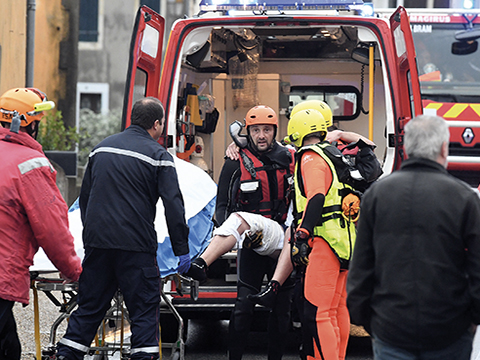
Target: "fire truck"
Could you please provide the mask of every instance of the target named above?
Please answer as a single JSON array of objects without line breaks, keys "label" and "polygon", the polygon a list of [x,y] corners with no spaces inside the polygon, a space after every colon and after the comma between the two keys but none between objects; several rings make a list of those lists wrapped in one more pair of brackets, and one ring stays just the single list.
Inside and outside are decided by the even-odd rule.
[{"label": "fire truck", "polygon": [[[136,99],[147,95],[159,98],[165,106],[166,122],[164,133],[159,141],[172,154],[188,161],[195,150],[195,135],[203,140],[206,166],[216,182],[224,160],[225,148],[232,141],[227,128],[236,120],[242,121],[247,111],[255,105],[264,104],[276,110],[279,116],[279,137],[286,135],[289,112],[297,103],[309,99],[325,100],[332,107],[334,125],[341,129],[366,135],[377,144],[375,151],[386,175],[398,168],[404,158],[403,129],[408,120],[423,112],[413,38],[407,13],[403,7],[393,10],[389,19],[362,15],[363,1],[335,0],[308,0],[302,3],[286,0],[279,0],[262,3],[234,0],[220,1],[202,0],[197,16],[178,20],[173,25],[164,50],[163,46],[165,21],[159,14],[144,6],[139,9],[133,31],[124,102],[123,127],[130,126],[130,110]],[[236,296],[236,280],[235,253],[230,253],[209,267],[209,282],[199,288],[196,301],[189,297],[174,295],[172,302],[184,320],[197,318],[228,319]]]},{"label": "fire truck", "polygon": [[[424,113],[442,116],[449,124],[451,136],[450,141],[448,171],[476,188],[480,182],[480,53],[477,40],[480,36],[480,10],[450,9],[408,9],[415,46]],[[377,13],[388,18],[393,9],[378,9]]]}]

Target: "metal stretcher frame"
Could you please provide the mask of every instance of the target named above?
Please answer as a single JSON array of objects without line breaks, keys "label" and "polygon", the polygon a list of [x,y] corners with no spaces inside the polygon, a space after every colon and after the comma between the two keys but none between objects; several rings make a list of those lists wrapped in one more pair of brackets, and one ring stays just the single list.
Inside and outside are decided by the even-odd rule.
[{"label": "metal stretcher frame", "polygon": [[[60,278],[41,276],[39,272],[31,271],[31,284],[34,300],[34,328],[36,351],[36,358],[44,360],[54,359],[56,349],[56,336],[59,325],[68,318],[77,305],[78,289],[78,283],[66,283]],[[129,323],[128,312],[123,301],[123,297],[119,291],[113,298],[113,304],[107,312],[99,331],[103,335],[100,342],[98,331],[95,340],[95,346],[90,347],[88,354],[98,356],[98,360],[104,359],[118,351],[121,359],[128,357],[130,343],[125,341],[124,336],[125,320]],[[161,313],[171,313],[178,323],[178,329],[177,340],[172,343],[162,343],[161,336],[159,340],[160,360],[163,356],[163,348],[171,349],[170,360],[184,360],[185,354],[184,321],[172,303],[170,296],[175,292],[164,291],[165,285],[169,282],[175,282],[176,294],[182,295],[182,284],[188,284],[190,289],[190,297],[195,301],[198,297],[198,281],[177,274],[173,274],[161,279],[161,302],[160,307]],[[53,323],[50,329],[49,342],[45,348],[41,348],[39,319],[40,315],[38,300],[38,291],[42,291],[53,304],[59,308],[60,315]],[[107,321],[120,321],[120,342],[118,345],[115,337],[114,343],[106,342],[106,336],[105,325]],[[63,299],[61,301],[52,293],[60,291]],[[51,275],[55,272],[47,272]]]}]

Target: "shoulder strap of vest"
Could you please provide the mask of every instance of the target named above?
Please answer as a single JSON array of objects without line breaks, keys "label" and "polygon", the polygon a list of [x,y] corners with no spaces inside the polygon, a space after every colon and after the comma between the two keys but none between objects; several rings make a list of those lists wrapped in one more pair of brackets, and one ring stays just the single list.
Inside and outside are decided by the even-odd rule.
[{"label": "shoulder strap of vest", "polygon": [[[256,158],[262,165],[260,166],[255,166],[255,164],[253,160],[247,155],[248,151],[245,151],[241,149],[240,151],[240,155],[242,159],[242,162],[245,168],[250,174],[252,178],[256,178],[256,174],[258,170],[259,171],[266,170],[266,171],[283,169],[284,167],[280,164],[274,162],[270,164],[264,164],[260,159]],[[291,172],[290,171],[289,166],[287,166],[286,169],[287,173]],[[293,159],[292,157],[292,161],[293,163]]]},{"label": "shoulder strap of vest", "polygon": [[[330,160],[335,168],[335,169],[329,169],[333,172],[336,171],[336,166],[335,161],[331,158],[336,156],[335,150],[337,150],[340,154],[341,157],[342,155],[338,149],[327,142],[323,142],[316,144],[307,146],[302,148],[296,153],[297,157],[297,176],[299,189],[302,195],[305,197],[305,191],[303,183],[303,179],[301,173],[301,157],[306,150],[310,150],[314,151],[320,155],[320,152],[323,152]],[[319,227],[325,221],[339,217],[342,210],[341,205],[334,205],[330,206],[324,206],[322,212],[323,216],[319,220]],[[301,213],[294,214],[294,218],[297,220],[302,218],[304,212],[299,212]],[[349,190],[347,189],[340,189],[339,192],[340,193],[344,190]],[[332,154],[328,153],[330,149]],[[331,214],[326,216],[325,214]]]},{"label": "shoulder strap of vest", "polygon": [[301,193],[305,198],[306,196],[303,182],[303,178],[301,172],[301,159],[303,155],[303,153],[307,150],[311,150],[315,152],[321,156],[320,153],[323,149],[322,145],[325,144],[329,145],[329,143],[323,142],[324,143],[308,145],[301,148],[295,153],[297,166],[296,175],[297,176],[299,189]]},{"label": "shoulder strap of vest", "polygon": [[241,148],[240,153],[240,155],[242,159],[243,164],[246,169],[251,175],[254,180],[256,177],[256,172],[255,167],[253,162]]}]

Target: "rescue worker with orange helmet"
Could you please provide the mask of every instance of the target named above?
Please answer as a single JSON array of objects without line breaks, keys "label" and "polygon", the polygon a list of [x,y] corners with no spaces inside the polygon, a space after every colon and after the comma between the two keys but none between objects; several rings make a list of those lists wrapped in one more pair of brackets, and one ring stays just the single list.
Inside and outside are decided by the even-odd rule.
[{"label": "rescue worker with orange helmet", "polygon": [[[278,127],[278,117],[274,110],[267,106],[258,105],[248,111],[245,118],[247,137],[246,146],[240,149],[239,160],[226,159],[220,175],[217,194],[216,219],[221,226],[214,231],[214,237],[204,253],[193,261],[188,275],[201,281],[206,281],[206,269],[216,259],[236,246],[239,248],[237,263],[238,265],[237,299],[230,319],[228,352],[230,360],[239,360],[243,355],[254,314],[254,304],[247,299],[247,295],[259,293],[265,274],[270,279],[275,268],[278,255],[283,246],[285,223],[290,202],[289,194],[294,168],[294,152],[276,143],[275,138]],[[279,293],[269,319],[269,333],[268,356],[269,360],[278,360],[282,357],[289,328],[290,299],[292,284],[286,282]]]},{"label": "rescue worker with orange helmet", "polygon": [[0,359],[18,360],[21,356],[21,348],[12,311],[14,302],[19,302],[25,305],[29,303],[30,276],[28,267],[33,264],[33,256],[41,246],[51,261],[60,271],[65,279],[77,281],[82,270],[81,261],[74,249],[74,241],[68,227],[67,206],[56,185],[56,172],[42,151],[42,147],[35,139],[43,112],[53,107],[54,103],[47,100],[45,94],[35,88],[17,88],[6,91],[0,98],[0,152],[2,156],[2,169],[0,173],[0,337]]}]

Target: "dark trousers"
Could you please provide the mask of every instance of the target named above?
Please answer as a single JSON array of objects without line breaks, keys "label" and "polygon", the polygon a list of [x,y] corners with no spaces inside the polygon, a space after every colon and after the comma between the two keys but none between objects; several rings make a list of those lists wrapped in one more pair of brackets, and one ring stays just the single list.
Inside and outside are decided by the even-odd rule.
[{"label": "dark trousers", "polygon": [[122,292],[129,314],[132,335],[131,340],[132,359],[158,359],[160,298],[160,277],[155,254],[108,249],[86,248],[85,257],[83,263],[83,271],[79,280],[78,303],[78,309],[71,315],[66,334],[58,346],[58,356],[62,355],[71,360],[82,360],[86,350],[93,340],[97,330],[111,304],[111,300],[118,289]]},{"label": "dark trousers", "polygon": [[374,359],[379,360],[386,360],[390,359],[405,360],[470,360],[471,356],[473,339],[474,335],[469,329],[461,338],[445,348],[437,350],[421,351],[409,351],[392,345],[379,339],[373,334],[372,341]]},{"label": "dark trousers", "polygon": [[[240,360],[246,347],[248,339],[248,335],[253,320],[255,304],[246,298],[248,294],[257,294],[260,290],[265,274],[269,280],[272,277],[277,261],[267,256],[262,256],[250,249],[240,249],[238,256],[238,272],[237,297],[234,309],[232,313],[229,325],[229,343],[228,348],[230,360]],[[282,287],[277,297],[275,306],[270,313],[268,324],[268,360],[280,360],[283,355],[290,325],[290,318],[291,296],[292,284],[290,280],[287,280]]]},{"label": "dark trousers", "polygon": [[0,298],[0,360],[19,360],[21,356],[21,345],[18,337],[16,325],[12,310],[14,302],[5,300]]}]

